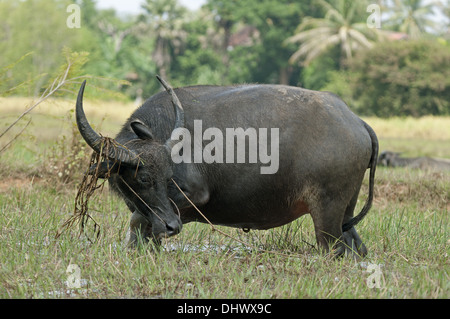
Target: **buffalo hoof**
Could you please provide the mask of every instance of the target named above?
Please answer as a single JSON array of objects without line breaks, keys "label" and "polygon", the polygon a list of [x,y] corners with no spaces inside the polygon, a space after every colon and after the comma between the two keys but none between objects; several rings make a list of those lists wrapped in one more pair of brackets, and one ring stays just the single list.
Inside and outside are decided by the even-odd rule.
[{"label": "buffalo hoof", "polygon": [[366,247],[359,236],[354,227],[351,228],[351,229],[343,233],[343,239],[339,245],[336,251],[336,255],[341,256],[346,255],[351,256],[355,259],[360,259],[366,256],[368,251]]}]

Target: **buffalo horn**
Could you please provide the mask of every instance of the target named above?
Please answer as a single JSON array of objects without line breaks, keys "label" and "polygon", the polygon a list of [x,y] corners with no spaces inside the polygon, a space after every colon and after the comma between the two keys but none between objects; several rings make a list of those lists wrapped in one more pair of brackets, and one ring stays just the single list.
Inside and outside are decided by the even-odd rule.
[{"label": "buffalo horn", "polygon": [[[93,129],[88,122],[85,114],[83,108],[83,96],[86,83],[86,79],[82,84],[79,91],[76,104],[76,120],[79,131],[82,136],[86,142],[95,152],[100,153],[104,152],[102,149],[102,137],[97,133]],[[113,146],[109,148],[108,152],[107,157],[112,160],[116,160],[126,164],[137,166],[139,163],[139,159],[137,155],[132,151],[124,147],[116,142]]]},{"label": "buffalo horn", "polygon": [[[184,111],[180,101],[179,100],[176,94],[170,85],[163,79],[159,76],[157,75],[156,77],[163,86],[167,92],[171,97],[171,102],[174,107],[176,120],[175,121],[174,130],[178,128],[183,128],[185,124],[184,117]],[[165,143],[167,147],[172,148],[173,141],[169,138]]]}]

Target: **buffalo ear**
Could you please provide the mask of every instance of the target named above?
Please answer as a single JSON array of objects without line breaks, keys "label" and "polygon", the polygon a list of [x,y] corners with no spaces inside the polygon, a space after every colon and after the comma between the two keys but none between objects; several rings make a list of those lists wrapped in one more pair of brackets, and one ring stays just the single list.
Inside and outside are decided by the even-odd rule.
[{"label": "buffalo ear", "polygon": [[141,139],[145,140],[148,139],[154,139],[153,134],[150,128],[142,122],[138,120],[134,120],[130,125],[135,134]]}]

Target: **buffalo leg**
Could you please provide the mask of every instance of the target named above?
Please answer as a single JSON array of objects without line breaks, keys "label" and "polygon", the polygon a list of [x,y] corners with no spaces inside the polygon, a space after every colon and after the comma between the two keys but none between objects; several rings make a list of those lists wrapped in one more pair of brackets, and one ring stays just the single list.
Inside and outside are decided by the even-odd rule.
[{"label": "buffalo leg", "polygon": [[345,207],[342,203],[331,200],[325,201],[321,200],[322,205],[314,207],[314,208],[311,212],[311,216],[313,220],[316,235],[316,239],[319,246],[321,248],[326,252],[333,251],[335,255],[340,256],[345,253],[345,248],[343,247],[342,236],[342,221],[344,214]]}]

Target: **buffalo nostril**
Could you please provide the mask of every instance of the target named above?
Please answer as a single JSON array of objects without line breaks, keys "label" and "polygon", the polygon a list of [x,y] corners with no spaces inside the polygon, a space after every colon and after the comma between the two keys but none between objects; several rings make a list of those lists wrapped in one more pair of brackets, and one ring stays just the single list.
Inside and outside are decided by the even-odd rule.
[{"label": "buffalo nostril", "polygon": [[174,223],[167,223],[166,226],[167,233],[170,237],[171,236],[178,234],[181,230],[182,226],[181,224],[177,222],[172,222]]}]

